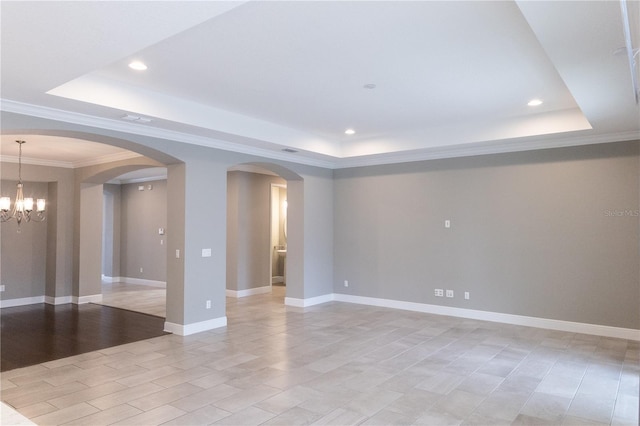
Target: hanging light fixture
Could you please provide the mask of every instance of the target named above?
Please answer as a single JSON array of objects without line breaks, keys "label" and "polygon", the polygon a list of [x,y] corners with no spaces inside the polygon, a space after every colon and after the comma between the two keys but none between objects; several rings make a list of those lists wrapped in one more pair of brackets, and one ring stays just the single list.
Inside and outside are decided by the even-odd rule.
[{"label": "hanging light fixture", "polygon": [[23,221],[28,222],[32,220],[39,222],[45,220],[45,206],[46,202],[44,198],[37,199],[35,204],[36,210],[36,215],[32,218],[32,213],[34,209],[34,198],[24,198],[23,191],[23,184],[21,178],[21,169],[22,145],[27,142],[21,140],[15,140],[19,145],[19,157],[18,180],[16,198],[12,210],[10,197],[0,197],[0,221],[5,222],[15,218],[18,225],[18,232],[20,232],[20,225]]}]

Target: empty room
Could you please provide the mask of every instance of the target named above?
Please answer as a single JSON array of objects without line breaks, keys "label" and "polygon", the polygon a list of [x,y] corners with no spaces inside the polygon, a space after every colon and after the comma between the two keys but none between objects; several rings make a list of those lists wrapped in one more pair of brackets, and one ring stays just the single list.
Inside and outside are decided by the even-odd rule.
[{"label": "empty room", "polygon": [[49,425],[256,425],[260,424],[377,425],[637,425],[639,420],[640,306],[640,1],[544,1],[290,1],[0,2],[1,64],[0,215],[1,423]]}]

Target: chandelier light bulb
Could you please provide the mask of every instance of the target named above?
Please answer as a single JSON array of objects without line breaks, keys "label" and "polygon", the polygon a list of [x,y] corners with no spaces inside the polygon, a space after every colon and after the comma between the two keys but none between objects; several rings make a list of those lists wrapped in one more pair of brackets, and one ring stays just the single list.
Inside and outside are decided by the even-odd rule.
[{"label": "chandelier light bulb", "polygon": [[[15,140],[19,144],[18,171],[18,182],[16,186],[16,197],[12,210],[11,207],[11,201],[10,197],[0,197],[0,222],[6,222],[14,218],[18,225],[17,233],[21,232],[20,226],[23,220],[26,222],[34,221],[39,222],[46,220],[45,213],[46,201],[42,198],[36,199],[35,204],[32,197],[25,198],[23,192],[23,185],[21,176],[22,162],[22,145],[26,142],[21,140]],[[34,203],[36,208],[36,214],[32,216],[34,208]]]}]

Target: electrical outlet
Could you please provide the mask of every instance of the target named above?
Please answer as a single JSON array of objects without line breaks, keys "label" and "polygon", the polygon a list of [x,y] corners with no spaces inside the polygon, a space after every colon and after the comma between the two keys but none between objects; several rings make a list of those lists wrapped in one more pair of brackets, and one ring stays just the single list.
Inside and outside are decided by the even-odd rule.
[{"label": "electrical outlet", "polygon": [[446,290],[446,297],[449,298],[453,298],[454,296],[454,291],[452,290]]},{"label": "electrical outlet", "polygon": [[445,224],[444,222],[445,228],[450,228],[451,226],[451,221],[449,220],[445,220]]},{"label": "electrical outlet", "polygon": [[443,289],[435,289],[434,292],[435,296],[438,297],[442,297],[444,296],[444,292]]},{"label": "electrical outlet", "polygon": [[143,269],[144,268],[140,267],[140,273],[143,273]]},{"label": "electrical outlet", "polygon": [[468,291],[464,293],[464,298],[465,300],[469,300],[470,298],[470,294]]},{"label": "electrical outlet", "polygon": [[344,280],[344,287],[348,287],[349,285],[348,280]]},{"label": "electrical outlet", "polygon": [[5,285],[0,285],[0,292],[4,292],[5,290]]},{"label": "electrical outlet", "polygon": [[211,305],[211,300],[207,300],[206,303],[206,309],[211,309],[212,303]]}]

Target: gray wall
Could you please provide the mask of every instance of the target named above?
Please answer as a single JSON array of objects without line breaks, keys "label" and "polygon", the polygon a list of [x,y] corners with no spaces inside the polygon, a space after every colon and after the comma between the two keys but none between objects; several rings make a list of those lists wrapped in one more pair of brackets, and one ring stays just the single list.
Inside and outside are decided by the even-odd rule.
[{"label": "gray wall", "polygon": [[[287,264],[287,297],[300,298],[330,293],[332,289],[333,264],[332,225],[333,218],[332,171],[300,164],[181,143],[169,139],[157,138],[8,112],[0,111],[4,133],[53,135],[93,141],[129,149],[148,157],[144,157],[64,171],[71,174],[71,182],[63,185],[58,178],[46,180],[58,183],[58,199],[69,199],[58,205],[56,274],[69,273],[71,286],[64,292],[69,295],[80,286],[78,261],[80,247],[79,222],[76,218],[79,213],[79,185],[84,182],[103,183],[128,171],[145,166],[168,166],[167,198],[171,200],[171,208],[167,213],[167,323],[181,325],[210,321],[217,326],[225,315],[226,264],[226,224],[227,170],[234,165],[243,164],[259,165],[275,172],[288,181],[289,229]],[[200,253],[203,248],[212,248],[212,257],[203,259]],[[213,300],[212,309],[206,309],[205,300]],[[100,275],[102,263],[100,259],[96,273]],[[180,250],[181,256],[175,257],[175,250]],[[323,225],[315,228],[309,224]],[[307,209],[316,206],[317,210]]]},{"label": "gray wall", "polygon": [[105,215],[103,219],[104,224],[103,231],[103,251],[102,274],[108,277],[120,277],[120,250],[121,240],[120,236],[121,232],[120,220],[121,204],[121,185],[117,184],[105,184],[103,187],[105,204],[104,209]]},{"label": "gray wall", "polygon": [[286,184],[285,180],[278,177],[261,174],[238,171],[230,171],[227,177],[228,186],[227,201],[227,289],[242,290],[270,285],[271,242],[270,237],[271,228],[270,221],[270,195],[272,183]]},{"label": "gray wall", "polygon": [[[333,293],[332,281],[334,260],[334,219],[333,215],[334,207],[334,184],[331,170],[319,170],[318,173],[311,174],[304,176],[304,185],[297,185],[293,184],[288,186],[288,200],[294,201],[299,197],[304,196],[304,234],[304,294],[292,297],[311,298]],[[289,230],[294,226],[294,222],[298,216],[294,210],[298,207],[296,203],[289,203]],[[287,252],[287,263],[291,264],[295,254]],[[290,237],[288,248],[292,242]]]},{"label": "gray wall", "polygon": [[[195,158],[191,158],[185,169],[185,185],[181,189],[184,194],[184,248],[183,252],[184,270],[184,286],[183,323],[170,319],[168,310],[167,321],[180,324],[188,324],[208,321],[226,316],[225,302],[226,284],[226,198],[227,188],[226,179],[228,166],[224,162],[224,156],[218,155],[203,156],[201,151]],[[202,257],[202,249],[211,249],[211,257]],[[206,309],[206,300],[212,300],[212,308]],[[184,147],[184,151],[191,151],[192,147]],[[173,207],[174,199],[170,197]],[[171,250],[170,244],[167,250]]]},{"label": "gray wall", "polygon": [[77,296],[90,296],[102,294],[101,281],[101,276],[103,272],[103,258],[102,254],[103,244],[103,215],[104,183],[120,175],[140,168],[162,166],[157,161],[143,157],[136,157],[129,159],[83,167],[74,169],[74,179],[75,205],[72,220],[74,220],[73,241],[73,276],[72,295]]},{"label": "gray wall", "polygon": [[[334,171],[324,169],[104,129],[16,114],[2,111],[3,130],[81,138],[129,148],[169,166],[168,195],[172,205],[167,218],[167,322],[189,324],[221,318],[225,315],[227,169],[235,164],[269,164],[288,180],[289,220],[287,297],[308,298],[336,291],[423,302],[626,327],[639,328],[638,218],[604,214],[603,206],[611,212],[631,205],[638,209],[639,177],[638,144],[617,144]],[[79,235],[72,229],[77,225],[75,189],[88,178],[106,182],[105,174],[116,176],[137,165],[130,161],[73,170],[31,166],[23,170],[24,180],[47,182],[57,207],[55,231],[47,234],[46,293],[52,296],[71,294],[72,274],[78,270]],[[432,298],[434,283],[457,291],[455,300]],[[15,179],[17,164],[2,165],[2,179]],[[201,258],[201,248],[213,248],[212,258]],[[463,290],[471,291],[471,301],[465,302],[458,297]],[[443,219],[452,219],[453,227],[444,234]],[[204,300],[213,299],[213,308],[206,310]],[[602,216],[586,215],[596,207]],[[343,279],[350,279],[350,288],[342,287]],[[175,249],[181,249],[181,258],[174,258]]]},{"label": "gray wall", "polygon": [[[562,320],[640,329],[639,216],[640,171],[639,142],[579,147],[341,170],[335,171],[335,258],[334,291],[340,293]],[[455,290],[454,299],[434,298],[434,288]],[[451,219],[451,229],[445,229],[443,222]],[[464,291],[470,292],[470,300],[462,300]],[[343,286],[344,280],[349,280],[349,288]],[[630,215],[617,215],[626,210]]]},{"label": "gray wall", "polygon": [[[28,225],[37,225],[45,230],[46,234],[45,247],[46,253],[44,258],[30,267],[36,269],[45,267],[45,286],[44,290],[37,286],[31,289],[30,295],[23,292],[28,288],[22,286],[18,293],[14,294],[8,283],[2,283],[7,285],[6,292],[1,295],[3,299],[41,296],[45,295],[52,298],[70,296],[72,291],[73,265],[72,250],[74,219],[74,170],[66,168],[41,166],[22,164],[22,175],[24,183],[39,182],[45,183],[47,195],[46,219],[44,223]],[[16,179],[18,172],[18,164],[12,163],[1,163],[0,170],[2,179]],[[2,250],[2,279],[18,273],[14,268],[21,263],[5,261],[5,255],[8,251]],[[14,230],[10,221],[1,225],[2,231],[0,235],[3,246],[10,245]],[[2,182],[2,193],[15,199],[15,182],[6,184]],[[15,257],[29,256],[26,252],[18,251],[14,245]],[[20,277],[20,281],[25,281],[30,278]]]},{"label": "gray wall", "polygon": [[[13,219],[1,224],[0,253],[0,278],[1,284],[5,285],[5,292],[0,294],[1,299],[25,298],[44,295],[46,283],[47,249],[48,245],[47,234],[47,222],[22,222],[19,234],[17,222]],[[41,198],[49,199],[48,184],[23,181],[24,197]],[[7,196],[11,198],[12,208],[15,201],[17,181],[2,180],[0,187],[0,196]]]},{"label": "gray wall", "polygon": [[102,234],[103,212],[103,184],[83,183],[80,185],[79,230],[78,282],[74,282],[74,294],[80,297],[102,295],[101,280],[102,260]]},{"label": "gray wall", "polygon": [[[121,184],[120,235],[120,276],[166,282],[166,235],[160,235],[158,229],[167,227],[167,185],[166,180],[157,180],[141,183]],[[140,192],[139,187],[143,187],[145,189]],[[139,272],[141,267],[144,272]]]},{"label": "gray wall", "polygon": [[171,201],[172,208],[167,210],[167,264],[166,317],[167,321],[178,324],[184,324],[185,288],[184,276],[185,272],[185,238],[186,202],[185,198],[186,172],[185,164],[175,164],[167,166],[167,196]]}]

